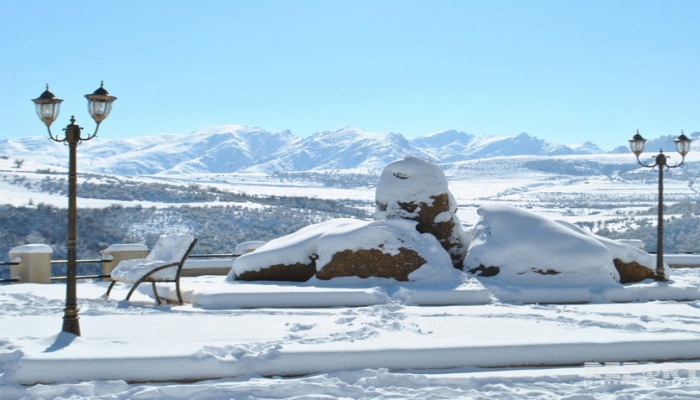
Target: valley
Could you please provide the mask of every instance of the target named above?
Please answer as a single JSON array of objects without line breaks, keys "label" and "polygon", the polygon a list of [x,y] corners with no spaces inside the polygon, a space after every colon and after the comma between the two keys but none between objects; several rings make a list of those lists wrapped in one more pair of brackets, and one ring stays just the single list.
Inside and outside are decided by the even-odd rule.
[{"label": "valley", "polygon": [[[630,152],[580,153],[524,135],[486,139],[452,131],[407,141],[398,135],[367,134],[357,130],[320,134],[298,147],[299,139],[248,128],[224,129],[209,129],[207,138],[188,143],[186,134],[129,139],[126,153],[107,149],[121,142],[116,140],[97,141],[97,145],[81,147],[79,154],[78,195],[80,237],[79,254],[87,258],[97,255],[102,246],[121,242],[144,242],[149,246],[160,233],[178,231],[196,232],[201,238],[199,252],[224,253],[238,242],[249,240],[270,240],[316,222],[336,217],[373,218],[375,186],[384,166],[422,145],[419,155],[430,153],[445,174],[458,205],[458,216],[467,230],[479,220],[478,207],[488,203],[506,203],[550,218],[567,221],[613,238],[634,238],[643,240],[648,251],[655,251],[658,171],[640,167]],[[65,147],[31,138],[5,141],[7,152],[0,155],[0,252],[24,243],[50,243],[59,257],[65,249],[64,211],[67,203]],[[700,203],[697,191],[700,174],[700,152],[690,152],[683,167],[666,171],[664,183],[666,251],[673,252],[700,252]],[[306,170],[286,169],[272,158],[301,160],[306,153]],[[244,153],[259,161],[256,167],[242,167],[236,155]],[[37,218],[39,208],[52,222],[46,227]],[[509,151],[513,154],[479,158],[476,154],[503,154]],[[220,162],[215,169],[210,162],[215,152]],[[33,222],[17,226],[16,218]],[[526,146],[513,152],[514,143]],[[384,146],[371,146],[386,139]],[[672,163],[679,155],[670,153]],[[589,143],[588,152],[597,148]],[[669,140],[661,137],[655,144]]]}]

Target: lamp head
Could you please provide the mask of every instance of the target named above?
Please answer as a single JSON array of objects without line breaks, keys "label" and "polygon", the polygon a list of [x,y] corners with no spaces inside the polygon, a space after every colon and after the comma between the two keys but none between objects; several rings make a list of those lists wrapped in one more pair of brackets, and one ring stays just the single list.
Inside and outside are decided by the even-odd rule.
[{"label": "lamp head", "polygon": [[683,158],[689,152],[691,148],[691,144],[692,140],[687,137],[681,131],[681,135],[676,139],[674,141],[676,145],[677,150],[681,155]]},{"label": "lamp head", "polygon": [[48,83],[46,89],[38,98],[32,100],[35,104],[38,117],[49,127],[58,116],[60,109],[60,103],[64,100],[57,98],[49,89]]},{"label": "lamp head", "polygon": [[628,140],[629,142],[630,147],[631,151],[635,154],[638,159],[640,155],[644,150],[645,144],[647,140],[642,137],[637,130],[637,132],[634,136],[634,137]]},{"label": "lamp head", "polygon": [[88,111],[97,124],[99,124],[110,114],[112,103],[117,99],[115,96],[111,96],[103,86],[103,81],[100,87],[91,94],[84,95],[88,100]]}]

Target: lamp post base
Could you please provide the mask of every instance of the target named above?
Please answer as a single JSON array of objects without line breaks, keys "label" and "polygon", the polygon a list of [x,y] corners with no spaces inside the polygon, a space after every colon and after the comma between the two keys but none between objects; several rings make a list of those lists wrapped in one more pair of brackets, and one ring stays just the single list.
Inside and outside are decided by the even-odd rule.
[{"label": "lamp post base", "polygon": [[665,275],[665,271],[664,270],[658,271],[660,270],[657,270],[654,277],[655,281],[664,282],[668,281],[668,280]]},{"label": "lamp post base", "polygon": [[71,333],[77,336],[81,336],[79,322],[78,309],[70,309],[66,308],[64,311],[63,324],[62,331],[65,332]]}]

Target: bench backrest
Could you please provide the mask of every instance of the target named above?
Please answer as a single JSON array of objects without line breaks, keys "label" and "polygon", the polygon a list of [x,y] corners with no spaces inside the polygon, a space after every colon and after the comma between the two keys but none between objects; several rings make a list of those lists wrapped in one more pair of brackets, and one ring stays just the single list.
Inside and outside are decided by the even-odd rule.
[{"label": "bench backrest", "polygon": [[170,263],[180,262],[186,255],[195,240],[194,235],[184,234],[179,234],[177,235],[164,235],[160,237],[147,257],[148,260],[157,261],[164,261]]}]

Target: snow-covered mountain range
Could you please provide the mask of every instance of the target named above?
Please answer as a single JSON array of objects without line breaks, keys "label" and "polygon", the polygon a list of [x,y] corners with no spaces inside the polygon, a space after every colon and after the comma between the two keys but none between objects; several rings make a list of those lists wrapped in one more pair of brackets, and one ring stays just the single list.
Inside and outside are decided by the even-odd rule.
[{"label": "snow-covered mountain range", "polygon": [[[451,163],[482,158],[525,155],[545,156],[605,153],[591,142],[569,145],[552,143],[523,133],[516,136],[478,136],[454,130],[444,131],[409,139],[398,133],[374,133],[351,127],[315,134],[301,139],[289,131],[272,132],[259,128],[236,125],[228,125],[208,128],[185,134],[163,134],[124,139],[99,138],[82,144],[79,149],[80,172],[131,175],[249,172],[306,171],[339,170],[379,171],[390,162],[408,155],[428,158],[438,163]],[[46,166],[66,166],[66,149],[43,137],[17,139],[0,140],[0,156],[32,161]],[[672,135],[648,141],[648,149],[674,149]],[[624,145],[612,152],[629,152]],[[688,136],[694,139],[700,138],[700,131]]]}]

